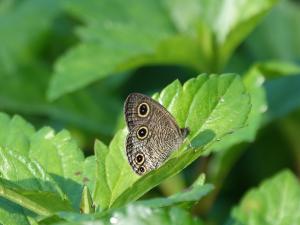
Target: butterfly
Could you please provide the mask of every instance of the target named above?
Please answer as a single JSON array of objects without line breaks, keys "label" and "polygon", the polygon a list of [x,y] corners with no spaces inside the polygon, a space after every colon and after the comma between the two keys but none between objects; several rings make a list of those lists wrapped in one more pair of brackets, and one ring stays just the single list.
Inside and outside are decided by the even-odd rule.
[{"label": "butterfly", "polygon": [[130,165],[135,173],[142,175],[161,166],[166,160],[172,152],[179,148],[189,133],[189,128],[180,128],[175,119],[163,106],[154,100],[147,96],[139,93],[131,93],[127,98],[124,105],[124,111],[125,119],[129,132],[126,139],[126,154]]}]

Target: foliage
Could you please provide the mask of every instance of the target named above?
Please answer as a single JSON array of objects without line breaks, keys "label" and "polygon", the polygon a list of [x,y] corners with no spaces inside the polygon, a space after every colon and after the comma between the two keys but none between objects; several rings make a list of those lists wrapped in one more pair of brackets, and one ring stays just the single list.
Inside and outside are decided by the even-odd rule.
[{"label": "foliage", "polygon": [[300,187],[299,182],[295,176],[289,171],[283,171],[274,177],[265,181],[260,187],[256,189],[250,190],[242,200],[239,206],[234,209],[232,215],[235,220],[244,224],[254,225],[257,224],[299,224],[300,218],[298,213],[300,205],[299,206],[300,194]]},{"label": "foliage", "polygon": [[[298,224],[299,192],[300,144],[298,136],[300,128],[299,99],[300,71],[299,22],[300,8],[299,1],[283,0],[189,0],[185,1],[173,0],[112,0],[64,0],[5,0],[0,2],[0,135],[0,225],[101,224]],[[129,92],[141,92],[149,95],[165,107],[174,117],[180,127],[189,127],[190,133],[180,148],[174,152],[161,167],[143,176],[136,175],[128,165],[124,145],[127,133],[122,111],[123,102]],[[162,184],[171,180],[172,188]]]}]

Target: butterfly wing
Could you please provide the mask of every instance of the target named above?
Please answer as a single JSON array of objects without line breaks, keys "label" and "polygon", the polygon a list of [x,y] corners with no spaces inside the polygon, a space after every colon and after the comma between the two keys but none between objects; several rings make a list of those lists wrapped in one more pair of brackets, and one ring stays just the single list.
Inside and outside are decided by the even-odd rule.
[{"label": "butterfly wing", "polygon": [[129,131],[126,142],[126,152],[129,163],[135,172],[140,175],[150,171],[160,166],[169,156],[171,152],[179,148],[183,141],[184,137],[173,116],[160,104],[147,96],[137,93],[132,93],[127,97],[124,108],[125,114],[125,118]]}]

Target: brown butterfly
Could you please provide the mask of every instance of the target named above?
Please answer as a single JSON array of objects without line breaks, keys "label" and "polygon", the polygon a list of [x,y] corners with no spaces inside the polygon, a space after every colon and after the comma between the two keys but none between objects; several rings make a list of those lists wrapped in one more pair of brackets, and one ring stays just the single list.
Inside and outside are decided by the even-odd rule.
[{"label": "brown butterfly", "polygon": [[189,132],[189,128],[179,128],[173,116],[160,104],[149,97],[138,93],[132,93],[127,98],[125,102],[124,109],[125,118],[129,132],[126,141],[126,152],[129,163],[132,168],[137,174],[141,175],[161,166],[164,161],[169,157],[172,152],[180,147]]}]

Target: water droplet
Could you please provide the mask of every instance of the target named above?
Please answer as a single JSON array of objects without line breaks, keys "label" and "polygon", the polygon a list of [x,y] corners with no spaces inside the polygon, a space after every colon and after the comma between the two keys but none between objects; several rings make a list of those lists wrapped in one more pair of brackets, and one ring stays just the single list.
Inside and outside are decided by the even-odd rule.
[{"label": "water droplet", "polygon": [[266,112],[268,108],[267,105],[264,105],[260,107],[260,112],[262,113]]},{"label": "water droplet", "polygon": [[256,83],[257,86],[260,86],[264,83],[265,79],[263,76],[261,76],[257,78]]},{"label": "water droplet", "polygon": [[223,103],[225,102],[224,98],[222,97],[221,96],[220,102]]},{"label": "water droplet", "polygon": [[113,224],[117,224],[118,223],[118,219],[115,217],[111,217],[110,219],[110,223]]}]

